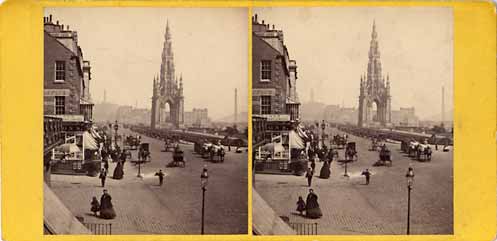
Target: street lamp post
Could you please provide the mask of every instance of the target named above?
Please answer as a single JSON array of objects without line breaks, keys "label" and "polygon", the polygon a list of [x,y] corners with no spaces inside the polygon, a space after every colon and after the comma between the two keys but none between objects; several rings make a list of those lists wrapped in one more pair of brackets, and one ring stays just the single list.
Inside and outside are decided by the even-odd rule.
[{"label": "street lamp post", "polygon": [[118,123],[116,119],[115,121],[114,128],[115,132],[115,136],[114,141],[115,139],[115,144],[117,147],[117,134],[118,130],[119,126],[118,128]]},{"label": "street lamp post", "polygon": [[343,177],[344,176],[345,177],[349,177],[347,170],[347,168],[348,160],[345,160],[345,169]]},{"label": "street lamp post", "polygon": [[137,177],[142,178],[143,178],[143,175],[141,173],[141,167],[142,157],[140,156],[138,156],[138,172]]},{"label": "street lamp post", "polygon": [[323,119],[321,124],[322,134],[322,147],[324,147],[325,143],[325,129],[326,125],[324,120]]},{"label": "street lamp post", "polygon": [[204,165],[204,168],[200,177],[201,179],[202,198],[202,202],[201,219],[201,233],[203,236],[204,232],[204,213],[205,195],[206,187],[208,183],[208,172],[206,167]]},{"label": "street lamp post", "polygon": [[410,202],[411,192],[413,185],[414,179],[414,175],[413,168],[411,167],[409,167],[406,175],[408,192],[408,200],[407,219],[407,235],[410,235]]}]

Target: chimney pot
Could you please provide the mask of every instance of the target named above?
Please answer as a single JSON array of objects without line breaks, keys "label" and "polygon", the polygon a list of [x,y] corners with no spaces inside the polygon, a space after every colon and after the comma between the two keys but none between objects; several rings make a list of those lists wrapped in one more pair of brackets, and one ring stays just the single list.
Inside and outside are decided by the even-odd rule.
[{"label": "chimney pot", "polygon": [[64,30],[64,25],[62,23],[61,28],[61,30]]},{"label": "chimney pot", "polygon": [[50,14],[49,17],[49,21],[51,24],[52,20],[52,14]]},{"label": "chimney pot", "polygon": [[67,25],[67,30],[69,30],[69,25]]},{"label": "chimney pot", "polygon": [[255,16],[255,21],[257,24],[258,18],[257,20],[258,15],[256,13]]},{"label": "chimney pot", "polygon": [[57,19],[56,24],[57,25],[59,25],[59,21]]},{"label": "chimney pot", "polygon": [[275,25],[273,23],[272,27],[273,31],[275,29]]},{"label": "chimney pot", "polygon": [[262,20],[262,24],[264,25],[264,20]]}]

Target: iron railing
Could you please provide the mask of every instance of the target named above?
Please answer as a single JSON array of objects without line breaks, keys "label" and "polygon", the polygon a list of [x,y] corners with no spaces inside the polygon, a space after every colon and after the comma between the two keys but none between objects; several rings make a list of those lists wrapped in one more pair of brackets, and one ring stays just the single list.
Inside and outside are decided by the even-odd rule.
[{"label": "iron railing", "polygon": [[318,223],[289,223],[290,227],[296,231],[297,235],[317,235],[318,233]]},{"label": "iron railing", "polygon": [[111,235],[112,233],[112,224],[110,223],[83,223],[85,227],[87,227],[93,234],[98,235]]}]

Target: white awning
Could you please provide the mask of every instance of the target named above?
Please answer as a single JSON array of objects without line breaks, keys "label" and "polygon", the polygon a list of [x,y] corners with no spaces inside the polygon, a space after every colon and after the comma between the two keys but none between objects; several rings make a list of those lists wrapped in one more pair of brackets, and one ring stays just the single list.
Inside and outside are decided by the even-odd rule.
[{"label": "white awning", "polygon": [[289,134],[290,144],[290,148],[295,149],[305,149],[305,145],[304,142],[297,132],[292,130]]},{"label": "white awning", "polygon": [[91,134],[87,131],[85,132],[84,133],[84,138],[83,136],[84,144],[84,149],[89,150],[98,150],[98,146],[96,141]]}]

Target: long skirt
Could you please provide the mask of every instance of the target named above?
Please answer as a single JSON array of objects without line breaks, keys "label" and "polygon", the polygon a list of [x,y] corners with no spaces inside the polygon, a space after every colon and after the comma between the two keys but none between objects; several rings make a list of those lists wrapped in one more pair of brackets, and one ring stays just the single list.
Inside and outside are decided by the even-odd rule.
[{"label": "long skirt", "polygon": [[122,179],[123,177],[123,166],[119,164],[115,167],[113,175],[113,179]]},{"label": "long skirt", "polygon": [[329,162],[325,162],[325,163],[322,167],[320,171],[320,178],[328,179],[330,176],[330,167],[328,163]]},{"label": "long skirt", "polygon": [[104,219],[112,219],[116,217],[116,214],[113,208],[114,207],[110,207],[110,208],[101,209],[100,212],[100,217]]},{"label": "long skirt", "polygon": [[320,218],[322,215],[321,209],[318,207],[314,207],[316,208],[311,208],[306,210],[306,217],[314,219]]}]

